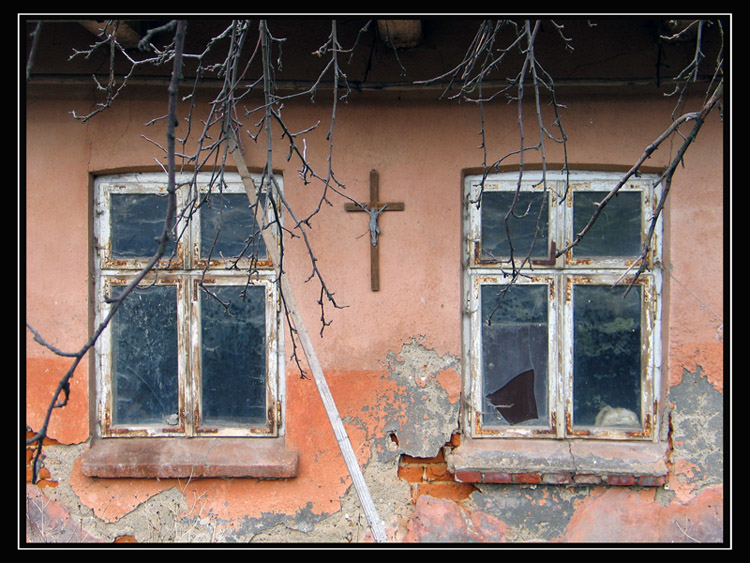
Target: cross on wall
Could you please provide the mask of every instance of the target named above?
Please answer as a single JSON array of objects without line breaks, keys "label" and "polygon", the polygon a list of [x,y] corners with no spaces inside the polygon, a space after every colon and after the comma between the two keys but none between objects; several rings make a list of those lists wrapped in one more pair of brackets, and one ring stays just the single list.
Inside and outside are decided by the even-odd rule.
[{"label": "cross on wall", "polygon": [[349,212],[366,212],[369,216],[370,242],[370,257],[371,291],[379,291],[380,287],[379,280],[379,249],[378,236],[380,232],[377,221],[380,214],[386,211],[404,211],[404,202],[379,202],[379,177],[377,171],[373,169],[370,173],[370,202],[366,205],[358,203],[345,203],[345,210]]}]

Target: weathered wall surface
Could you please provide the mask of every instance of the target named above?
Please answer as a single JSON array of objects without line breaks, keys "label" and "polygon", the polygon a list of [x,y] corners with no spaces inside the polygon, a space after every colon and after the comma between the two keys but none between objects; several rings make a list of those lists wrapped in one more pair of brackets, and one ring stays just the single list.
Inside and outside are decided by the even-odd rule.
[{"label": "weathered wall surface", "polygon": [[[353,198],[367,200],[370,169],[379,170],[381,199],[405,202],[405,211],[381,216],[381,291],[370,292],[366,220],[361,214],[347,213],[336,199],[313,220],[312,240],[325,280],[344,309],[326,311],[333,323],[314,344],[389,538],[395,541],[618,541],[713,542],[723,538],[723,226],[722,125],[713,113],[675,178],[666,224],[664,345],[667,365],[672,448],[669,481],[662,487],[458,484],[447,469],[444,454],[461,441],[461,184],[464,171],[481,165],[478,110],[472,105],[440,102],[427,95],[355,94],[337,109],[333,167]],[[54,412],[39,485],[27,485],[27,536],[30,541],[245,542],[371,542],[368,528],[313,381],[288,370],[286,440],[301,456],[298,477],[284,482],[241,479],[154,480],[92,479],[80,473],[79,458],[90,438],[89,393],[91,375],[84,361],[73,380],[70,405]],[[155,147],[140,136],[163,139],[163,128],[143,125],[166,109],[163,89],[131,89],[110,110],[81,125],[68,112],[86,110],[95,99],[92,87],[30,89],[27,113],[26,261],[27,321],[53,345],[69,351],[85,343],[89,327],[90,179],[100,173],[154,169]],[[630,166],[667,124],[673,103],[660,97],[602,95],[589,98],[571,92],[563,118],[569,138],[568,161],[584,167]],[[28,335],[26,369],[26,427],[37,430],[55,383],[70,364],[42,349]],[[303,282],[309,271],[303,247],[293,242],[287,255],[297,298],[315,334],[317,288]],[[500,105],[486,109],[489,151],[504,153],[516,146],[515,108]],[[284,175],[287,194],[302,216],[317,204],[317,188],[304,186],[280,149],[274,164]],[[315,104],[290,104],[283,110],[292,129],[302,130],[319,120],[326,125],[331,108],[319,97]],[[314,166],[326,166],[325,125],[307,136],[308,156]],[[245,158],[251,167],[260,167],[265,153],[251,143]],[[548,161],[562,162],[561,147],[548,146]],[[660,154],[648,164],[662,166],[667,158]]]}]

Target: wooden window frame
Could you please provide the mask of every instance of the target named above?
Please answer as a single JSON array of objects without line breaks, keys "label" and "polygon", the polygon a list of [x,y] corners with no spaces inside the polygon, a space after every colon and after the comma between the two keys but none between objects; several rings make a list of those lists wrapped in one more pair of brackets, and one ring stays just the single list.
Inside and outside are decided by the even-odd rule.
[{"label": "wooden window frame", "polygon": [[[280,315],[281,308],[276,274],[270,261],[261,260],[254,264],[252,274],[247,273],[248,260],[240,261],[234,269],[230,258],[218,257],[209,264],[199,259],[199,209],[195,216],[197,220],[185,225],[173,256],[165,256],[154,271],[145,278],[142,284],[174,284],[178,289],[178,347],[179,419],[169,424],[113,425],[112,417],[111,329],[104,330],[97,343],[95,357],[96,381],[96,406],[99,436],[103,438],[126,437],[162,438],[167,437],[258,437],[271,438],[283,435],[284,400],[284,377],[283,326]],[[200,396],[200,283],[243,286],[247,284],[262,286],[265,290],[266,324],[266,422],[261,425],[210,427],[201,423]],[[111,245],[109,195],[113,193],[165,193],[166,179],[164,174],[140,173],[102,176],[94,181],[94,218],[95,316],[98,324],[109,311],[108,297],[113,286],[127,284],[143,266],[146,259],[114,260],[110,254]],[[245,193],[239,175],[227,173],[224,178],[226,185],[221,188],[230,193]],[[191,187],[184,186],[177,191],[178,209],[185,209]],[[209,183],[210,175],[200,173],[197,184],[202,188]],[[178,185],[189,177],[179,176]],[[261,177],[257,174],[256,185],[261,185]],[[272,230],[278,232],[270,220]]]},{"label": "wooden window frame", "polygon": [[[518,183],[518,171],[485,176],[469,175],[464,180],[464,242],[465,246],[464,291],[465,306],[463,342],[465,360],[464,387],[467,400],[463,422],[472,439],[501,438],[552,439],[556,440],[659,441],[662,433],[660,428],[661,392],[661,291],[662,220],[658,219],[648,258],[649,267],[636,282],[642,290],[641,313],[641,342],[642,356],[640,429],[609,427],[577,427],[572,424],[572,379],[573,347],[572,288],[575,283],[609,285],[619,281],[624,292],[635,271],[632,260],[619,258],[577,259],[571,250],[554,259],[553,249],[566,247],[573,240],[572,199],[574,193],[582,191],[611,191],[621,174],[601,172],[571,172],[569,181],[561,174],[546,174],[546,184],[542,183],[541,172],[525,172],[520,189],[524,191],[544,191],[549,196],[549,245],[550,259],[527,262],[520,269],[520,274],[513,283],[547,285],[549,300],[549,379],[548,394],[550,426],[487,426],[482,423],[482,393],[481,286],[509,284],[512,268],[503,258],[489,259],[481,253],[481,206],[475,205],[484,180],[484,190],[516,190]],[[641,232],[644,241],[660,192],[660,186],[653,186],[654,177],[644,175],[626,183],[620,190],[641,192],[642,223]],[[516,265],[521,264],[524,256],[515,256]]]}]

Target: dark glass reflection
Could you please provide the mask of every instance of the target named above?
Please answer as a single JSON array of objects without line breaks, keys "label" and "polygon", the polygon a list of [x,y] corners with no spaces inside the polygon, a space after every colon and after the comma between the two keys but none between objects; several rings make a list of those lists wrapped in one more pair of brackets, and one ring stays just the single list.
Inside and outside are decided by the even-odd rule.
[{"label": "dark glass reflection", "polygon": [[578,425],[639,426],[640,422],[641,368],[641,286],[634,286],[625,298],[623,287],[575,285],[573,294],[574,304],[574,341],[573,420]]},{"label": "dark glass reflection", "polygon": [[178,410],[177,316],[176,285],[163,286],[153,286],[146,289],[136,289],[124,301],[111,322],[112,338],[113,398],[113,424],[174,423]]},{"label": "dark glass reflection", "polygon": [[265,288],[261,286],[207,286],[219,299],[201,291],[201,354],[202,420],[205,425],[230,425],[254,423],[264,423],[266,419],[266,369]]},{"label": "dark glass reflection", "polygon": [[532,258],[548,257],[548,207],[546,203],[547,195],[541,192],[520,192],[512,214],[509,218],[510,243],[506,231],[505,217],[512,205],[516,194],[515,191],[487,191],[482,195],[481,212],[482,259],[506,259],[510,256],[511,242],[513,247],[514,259],[522,259],[528,256],[533,244]]},{"label": "dark glass reflection", "polygon": [[[574,256],[581,258],[590,257],[637,257],[641,251],[641,193],[621,191],[607,203],[591,228],[573,250]],[[580,233],[592,217],[598,203],[606,196],[608,192],[575,192],[573,201],[574,217],[574,234]]]},{"label": "dark glass reflection", "polygon": [[[120,260],[124,259],[147,258],[154,256],[158,248],[158,240],[161,236],[164,228],[168,201],[166,195],[152,194],[128,194],[112,193],[111,198],[111,253],[112,259]],[[175,243],[171,240],[164,256],[169,257],[173,252]]]},{"label": "dark glass reflection", "polygon": [[485,399],[483,408],[485,424],[514,424],[539,425],[548,423],[547,393],[548,383],[548,291],[547,285],[535,285],[517,284],[512,286],[486,285],[481,287],[482,313],[483,380],[482,394]]},{"label": "dark glass reflection", "polygon": [[[248,198],[246,194],[213,193],[201,208],[201,258],[206,259],[210,255],[212,259],[244,257],[253,256],[263,260],[266,256],[266,250],[254,214],[254,209],[250,208]],[[265,198],[261,196],[258,205],[263,206]]]}]

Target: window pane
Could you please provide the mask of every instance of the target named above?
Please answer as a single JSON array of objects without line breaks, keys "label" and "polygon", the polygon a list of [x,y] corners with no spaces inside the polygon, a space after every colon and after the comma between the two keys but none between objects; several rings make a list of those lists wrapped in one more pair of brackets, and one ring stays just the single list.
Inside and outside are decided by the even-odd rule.
[{"label": "window pane", "polygon": [[[524,259],[528,254],[534,244],[532,257],[536,258],[548,256],[548,207],[546,203],[547,194],[539,192],[520,192],[512,214],[509,218],[510,242],[506,232],[505,216],[510,208],[516,195],[515,191],[485,191],[481,201],[482,259],[495,259],[510,257],[510,243],[512,244],[515,259]],[[537,234],[537,223],[539,227]]]},{"label": "window pane", "polygon": [[112,320],[113,362],[113,424],[163,423],[174,424],[178,410],[177,318],[176,285],[164,286],[153,286],[143,290],[137,289],[126,298]]},{"label": "window pane", "polygon": [[214,425],[231,425],[253,423],[266,423],[266,391],[265,286],[212,286],[207,288],[217,297],[201,292],[201,339],[202,419],[204,423]]},{"label": "window pane", "polygon": [[[254,256],[262,259],[266,257],[266,250],[254,216],[254,209],[250,209],[247,194],[214,193],[208,200],[201,209],[201,258],[206,259],[210,255],[212,259],[246,256]],[[263,206],[265,197],[261,197],[258,205]]]},{"label": "window pane", "polygon": [[485,424],[507,424],[546,425],[548,420],[547,396],[548,350],[548,287],[544,285],[525,285],[517,284],[512,286],[490,285],[482,286],[482,317],[483,381],[482,394],[484,398],[483,411]]},{"label": "window pane", "polygon": [[[126,194],[112,193],[111,198],[111,253],[113,259],[126,259],[150,257],[154,255],[158,248],[157,240],[163,232],[167,207],[167,197],[163,195],[151,194]],[[175,243],[171,242],[164,255],[168,258],[173,252]]]},{"label": "window pane", "polygon": [[[617,196],[608,202],[589,231],[573,250],[576,257],[610,257],[639,256],[641,249],[641,193],[620,191]],[[574,192],[574,234],[579,233],[586,225],[596,209],[595,205],[605,197],[608,192]]]},{"label": "window pane", "polygon": [[573,383],[574,423],[580,425],[621,426],[640,426],[641,366],[641,286],[634,286],[625,298],[623,287],[574,285],[574,379]]}]

